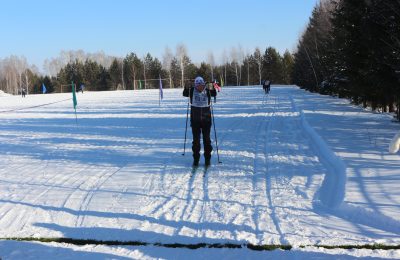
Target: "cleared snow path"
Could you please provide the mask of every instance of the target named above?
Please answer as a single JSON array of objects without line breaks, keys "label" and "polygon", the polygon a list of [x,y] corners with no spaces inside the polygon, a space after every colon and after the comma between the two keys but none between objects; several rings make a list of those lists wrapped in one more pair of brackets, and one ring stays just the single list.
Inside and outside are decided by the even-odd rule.
[{"label": "cleared snow path", "polygon": [[[224,88],[214,106],[219,148],[222,164],[217,163],[215,144],[212,165],[205,175],[202,166],[193,174],[191,167],[191,131],[189,127],[186,155],[182,156],[186,114],[186,101],[179,90],[165,90],[163,103],[159,108],[157,90],[138,91],[86,92],[78,96],[78,125],[76,125],[71,102],[50,103],[66,99],[70,95],[62,94],[29,96],[23,100],[19,97],[2,97],[0,111],[10,111],[0,114],[0,153],[0,237],[63,237],[87,239],[173,243],[236,243],[304,245],[323,244],[327,245],[379,243],[400,243],[400,194],[394,183],[399,181],[399,156],[386,154],[388,144],[397,129],[391,125],[383,135],[378,130],[388,124],[381,115],[375,115],[344,103],[336,104],[341,100],[307,93],[293,86],[273,86],[270,94],[265,96],[260,87],[246,87]],[[42,107],[34,107],[41,104],[50,104]]]}]

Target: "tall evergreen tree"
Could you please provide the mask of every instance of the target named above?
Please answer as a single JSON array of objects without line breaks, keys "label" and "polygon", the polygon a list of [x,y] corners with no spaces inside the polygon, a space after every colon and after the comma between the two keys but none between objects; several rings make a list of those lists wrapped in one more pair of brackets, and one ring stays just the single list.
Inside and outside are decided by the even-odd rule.
[{"label": "tall evergreen tree", "polygon": [[283,67],[282,58],[275,48],[271,47],[268,47],[265,52],[263,59],[263,78],[270,80],[275,84],[284,84]]},{"label": "tall evergreen tree", "polygon": [[181,71],[178,59],[175,57],[173,58],[172,58],[170,70],[171,71],[171,75],[174,87],[175,86],[181,86],[180,81],[181,83],[181,78],[180,80],[181,75]]},{"label": "tall evergreen tree", "polygon": [[352,0],[350,1],[341,1],[335,10],[332,22],[333,24],[333,42],[337,49],[335,55],[340,58],[337,62],[343,64],[335,68],[336,70],[334,73],[338,81],[339,90],[340,94],[349,97],[356,103],[363,103],[366,107],[366,103],[372,94],[373,89],[370,82],[366,79],[369,69],[369,56],[368,35],[364,35],[364,27],[366,15],[368,11],[364,1],[358,1]]},{"label": "tall evergreen tree", "polygon": [[294,63],[294,59],[291,53],[287,50],[286,50],[283,56],[282,62],[283,72],[283,84],[291,84],[291,76],[293,68]]},{"label": "tall evergreen tree", "polygon": [[128,88],[129,89],[138,89],[138,80],[142,77],[140,77],[142,74],[143,66],[141,61],[135,53],[131,52],[132,53],[128,54],[124,60],[125,66],[124,65],[125,72],[125,76]]},{"label": "tall evergreen tree", "polygon": [[397,107],[398,116],[400,119],[400,111],[399,107],[400,97],[400,1],[372,0],[359,1],[355,0],[333,0],[324,1],[316,6],[307,28],[299,42],[298,49],[294,56],[294,63],[292,77],[294,83],[313,91],[338,95],[349,98],[356,104],[362,104],[377,109],[392,111]]},{"label": "tall evergreen tree", "polygon": [[309,23],[299,42],[297,51],[294,56],[294,64],[292,74],[292,82],[311,91],[330,92],[327,88],[329,80],[331,76],[328,57],[336,57],[333,55],[328,55],[332,49],[328,48],[332,45],[331,28],[331,10],[333,10],[334,5],[330,2],[325,1],[317,4],[313,10]]},{"label": "tall evergreen tree", "polygon": [[121,71],[122,67],[120,63],[117,59],[114,59],[109,69],[109,72],[111,84],[112,85],[111,88],[112,89],[116,90],[119,87],[117,86],[122,84],[121,79]]},{"label": "tall evergreen tree", "polygon": [[41,82],[42,80],[42,85],[43,83],[46,87],[46,93],[53,93],[54,91],[54,86],[49,76],[43,76]]},{"label": "tall evergreen tree", "polygon": [[[371,51],[370,54],[371,66],[368,75],[368,79],[374,82],[376,100],[372,102],[381,107],[384,111],[388,110],[394,113],[395,105],[399,108],[400,102],[400,33],[400,1],[394,1],[373,0],[365,2],[369,11],[364,25],[367,29],[368,40],[368,45]],[[397,113],[400,120],[400,112],[398,108]]]}]

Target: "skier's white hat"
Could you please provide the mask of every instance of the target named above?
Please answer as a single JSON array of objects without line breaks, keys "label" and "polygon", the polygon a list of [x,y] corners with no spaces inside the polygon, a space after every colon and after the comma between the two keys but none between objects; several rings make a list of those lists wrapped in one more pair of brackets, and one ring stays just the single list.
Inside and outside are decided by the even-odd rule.
[{"label": "skier's white hat", "polygon": [[196,77],[194,82],[195,86],[201,85],[205,85],[205,82],[203,78],[199,76],[197,77]]}]

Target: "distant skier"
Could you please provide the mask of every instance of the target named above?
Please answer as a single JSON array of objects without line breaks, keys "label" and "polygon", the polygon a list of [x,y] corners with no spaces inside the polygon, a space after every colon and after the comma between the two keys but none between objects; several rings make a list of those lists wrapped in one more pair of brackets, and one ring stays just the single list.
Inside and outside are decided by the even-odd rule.
[{"label": "distant skier", "polygon": [[[212,84],[214,89],[218,91],[216,92],[220,92],[221,90],[221,86],[220,88],[219,81],[218,83],[215,79]],[[214,96],[214,103],[216,103],[217,99],[216,101],[216,96]]]},{"label": "distant skier", "polygon": [[271,81],[267,80],[264,80],[263,83],[263,89],[266,95],[267,94],[271,91],[270,90]]},{"label": "distant skier", "polygon": [[208,166],[210,165],[211,153],[213,149],[211,143],[210,134],[212,123],[211,112],[210,107],[211,97],[216,97],[217,93],[214,87],[206,88],[205,80],[201,77],[196,77],[194,82],[194,86],[190,88],[184,88],[183,96],[190,97],[191,110],[190,119],[192,131],[193,139],[192,145],[193,157],[193,166],[199,166],[201,145],[200,144],[200,138],[201,132],[203,135],[204,155],[205,161],[205,165]]},{"label": "distant skier", "polygon": [[80,89],[81,92],[83,93],[85,87],[84,84],[81,84]]},{"label": "distant skier", "polygon": [[22,88],[21,92],[23,99],[25,97],[26,93],[25,89],[23,88]]}]

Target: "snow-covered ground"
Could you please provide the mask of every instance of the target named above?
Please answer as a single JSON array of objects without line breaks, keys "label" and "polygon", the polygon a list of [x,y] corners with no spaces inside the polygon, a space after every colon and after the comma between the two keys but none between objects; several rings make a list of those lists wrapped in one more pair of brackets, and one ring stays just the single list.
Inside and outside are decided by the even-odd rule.
[{"label": "snow-covered ground", "polygon": [[[400,154],[389,154],[388,147],[400,126],[392,122],[390,116],[372,113],[351,105],[345,100],[308,93],[296,87],[273,85],[269,95],[265,97],[260,86],[224,88],[214,106],[215,119],[221,164],[218,163],[215,144],[212,165],[204,175],[202,166],[192,176],[191,133],[189,126],[186,154],[182,157],[187,103],[180,89],[164,90],[164,99],[159,107],[158,90],[78,93],[77,121],[72,107],[71,94],[30,95],[25,98],[18,96],[0,96],[0,238],[64,238],[146,242],[149,246],[74,245],[59,243],[0,241],[0,257],[4,259],[48,258],[69,259],[139,258],[224,259],[294,258],[305,259],[326,257],[352,259],[357,257],[400,258],[399,250],[325,249],[314,246],[327,245],[400,244]],[[167,244],[227,243],[244,246],[240,249],[199,248],[195,250],[157,246],[156,243]],[[259,244],[293,245],[293,250],[255,251],[245,248],[248,243]]]}]

